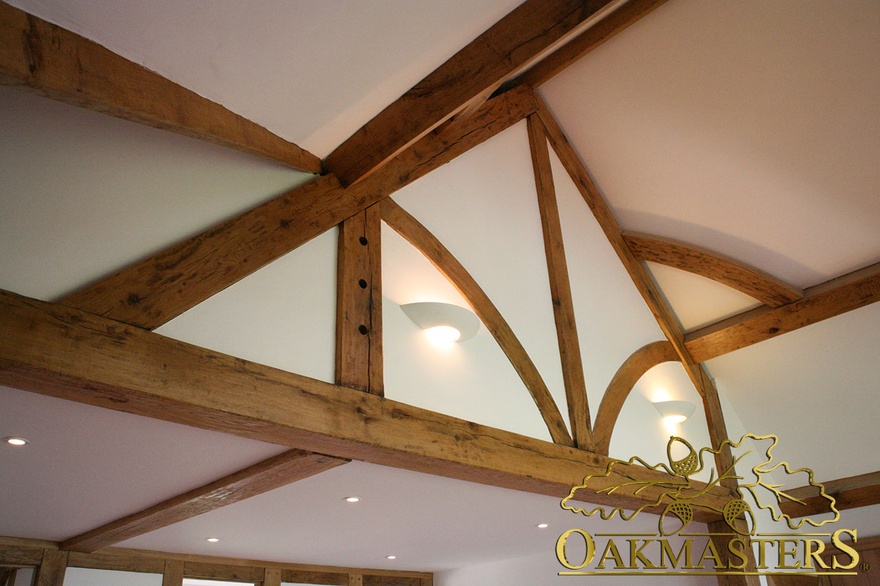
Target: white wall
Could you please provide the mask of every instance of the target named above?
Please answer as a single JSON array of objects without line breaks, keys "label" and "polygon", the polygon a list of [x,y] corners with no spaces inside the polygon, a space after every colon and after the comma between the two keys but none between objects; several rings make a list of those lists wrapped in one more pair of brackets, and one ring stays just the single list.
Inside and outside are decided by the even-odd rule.
[{"label": "white wall", "polygon": [[[502,584],[512,586],[558,586],[573,584],[571,577],[561,577],[556,574],[562,569],[551,553],[530,557],[503,561],[435,573],[434,586],[483,586],[493,584]],[[667,584],[679,586],[716,585],[718,580],[714,577],[678,576],[661,578],[656,576],[616,576],[612,579],[615,586]]]}]

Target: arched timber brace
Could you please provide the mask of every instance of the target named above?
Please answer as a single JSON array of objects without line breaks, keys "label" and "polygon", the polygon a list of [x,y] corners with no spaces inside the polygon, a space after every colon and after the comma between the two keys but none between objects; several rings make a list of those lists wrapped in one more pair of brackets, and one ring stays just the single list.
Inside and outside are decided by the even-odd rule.
[{"label": "arched timber brace", "polygon": [[339,229],[337,271],[336,384],[383,396],[382,309],[381,260],[381,219],[378,205],[374,205],[342,222]]},{"label": "arched timber brace", "polygon": [[496,340],[528,389],[555,443],[570,446],[574,445],[557,406],[539,372],[508,324],[489,298],[463,266],[435,236],[413,217],[389,198],[381,203],[382,217],[384,221],[423,254],[456,288],[471,305],[477,315]]},{"label": "arched timber brace", "polygon": [[779,307],[803,298],[803,291],[776,278],[756,268],[726,256],[704,248],[667,238],[632,232],[626,232],[623,237],[636,258],[643,261],[650,261],[693,273],[711,279],[735,289],[760,301],[770,307]]},{"label": "arched timber brace", "polygon": [[667,341],[659,341],[644,346],[632,354],[618,369],[608,386],[603,396],[596,419],[593,431],[594,451],[603,455],[608,455],[611,437],[622,407],[634,386],[638,381],[648,370],[661,363],[681,360],[671,343]]}]

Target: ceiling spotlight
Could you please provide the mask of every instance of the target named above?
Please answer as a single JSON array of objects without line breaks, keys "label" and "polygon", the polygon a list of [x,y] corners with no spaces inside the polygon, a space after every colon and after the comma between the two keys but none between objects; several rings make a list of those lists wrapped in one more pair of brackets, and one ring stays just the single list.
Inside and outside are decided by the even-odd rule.
[{"label": "ceiling spotlight", "polygon": [[662,402],[652,403],[663,418],[664,424],[669,427],[682,423],[688,419],[695,411],[695,405],[687,401],[664,401]]},{"label": "ceiling spotlight", "polygon": [[390,555],[386,556],[386,559],[390,560],[394,560],[397,559],[397,556],[395,555]]},{"label": "ceiling spotlight", "polygon": [[547,523],[541,523],[535,526],[540,529],[545,529],[549,527],[549,524]]},{"label": "ceiling spotlight", "polygon": [[344,500],[349,503],[356,503],[360,501],[360,497],[354,496],[349,496],[351,497],[346,497]]},{"label": "ceiling spotlight", "polygon": [[29,443],[29,440],[25,439],[26,438],[18,437],[11,436],[3,438],[3,441],[10,445],[15,446],[23,446]]},{"label": "ceiling spotlight", "polygon": [[465,341],[475,336],[480,327],[480,319],[469,309],[447,303],[433,302],[421,302],[401,305],[403,312],[417,325],[424,330],[432,344],[442,347],[450,347],[452,343]]},{"label": "ceiling spotlight", "polygon": [[220,541],[220,539],[215,537],[206,538],[206,541],[212,543],[216,543]]}]

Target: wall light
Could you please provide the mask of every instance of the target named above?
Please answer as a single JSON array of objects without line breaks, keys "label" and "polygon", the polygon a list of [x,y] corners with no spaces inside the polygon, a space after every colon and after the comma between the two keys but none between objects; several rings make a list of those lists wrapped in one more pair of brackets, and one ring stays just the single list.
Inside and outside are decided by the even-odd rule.
[{"label": "wall light", "polygon": [[687,401],[664,401],[653,403],[653,404],[662,417],[667,428],[672,427],[685,421],[695,412],[695,405]]},{"label": "wall light", "polygon": [[404,313],[417,325],[424,330],[432,344],[443,347],[449,347],[455,342],[461,342],[469,339],[476,335],[480,327],[480,319],[468,309],[447,303],[433,302],[421,302],[402,305],[400,306]]}]

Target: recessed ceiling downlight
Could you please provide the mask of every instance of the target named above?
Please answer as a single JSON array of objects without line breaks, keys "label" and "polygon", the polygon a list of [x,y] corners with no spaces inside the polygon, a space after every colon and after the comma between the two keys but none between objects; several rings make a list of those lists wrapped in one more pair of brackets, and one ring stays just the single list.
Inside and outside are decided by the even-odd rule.
[{"label": "recessed ceiling downlight", "polygon": [[356,503],[360,501],[360,497],[354,496],[349,496],[344,499],[346,502],[351,503]]},{"label": "recessed ceiling downlight", "polygon": [[15,446],[23,446],[28,444],[30,442],[25,438],[13,436],[3,438],[3,441],[10,445]]},{"label": "recessed ceiling downlight", "polygon": [[216,543],[220,541],[220,539],[215,537],[208,537],[210,538],[206,538],[206,541],[210,543]]},{"label": "recessed ceiling downlight", "polygon": [[398,558],[397,557],[396,555],[388,555],[387,554],[386,559],[390,560],[394,560]]}]

